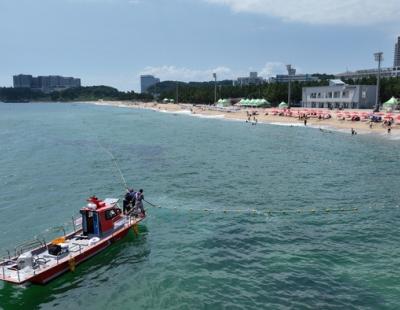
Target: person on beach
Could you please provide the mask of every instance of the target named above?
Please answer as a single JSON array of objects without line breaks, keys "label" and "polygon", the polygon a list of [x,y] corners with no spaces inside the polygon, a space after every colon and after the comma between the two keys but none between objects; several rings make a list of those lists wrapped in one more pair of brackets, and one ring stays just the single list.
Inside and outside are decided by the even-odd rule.
[{"label": "person on beach", "polygon": [[144,198],[143,189],[140,189],[139,192],[136,193],[135,198],[136,201],[135,206],[135,214],[139,214],[139,210],[143,217],[144,215],[145,217],[145,211],[143,206],[143,202]]},{"label": "person on beach", "polygon": [[354,129],[355,128],[351,128],[351,133],[353,136],[358,134],[357,133]]},{"label": "person on beach", "polygon": [[391,125],[389,125],[387,129],[388,134],[392,133],[391,132]]},{"label": "person on beach", "polygon": [[304,126],[307,126],[307,118],[305,115],[304,120]]}]

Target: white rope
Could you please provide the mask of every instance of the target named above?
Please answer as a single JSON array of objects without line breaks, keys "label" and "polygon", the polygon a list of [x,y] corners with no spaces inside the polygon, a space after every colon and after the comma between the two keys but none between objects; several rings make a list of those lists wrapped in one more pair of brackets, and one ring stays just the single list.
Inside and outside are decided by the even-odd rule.
[{"label": "white rope", "polygon": [[[94,135],[97,143],[110,157],[111,158],[114,165],[114,166],[118,172],[118,173],[123,185],[124,185],[125,189],[128,189],[128,185],[124,176],[121,170],[115,157],[112,152],[108,149],[101,143],[99,138],[97,134],[95,132]],[[89,126],[91,125],[87,124],[88,127],[91,127]],[[86,123],[85,121],[84,123]]]},{"label": "white rope", "polygon": [[112,161],[113,162],[115,167],[118,172],[122,182],[125,187],[125,189],[128,189],[128,185],[124,176],[113,153],[101,144],[98,138],[97,139],[97,143],[98,143],[100,147],[102,147],[107,154],[111,157]]}]

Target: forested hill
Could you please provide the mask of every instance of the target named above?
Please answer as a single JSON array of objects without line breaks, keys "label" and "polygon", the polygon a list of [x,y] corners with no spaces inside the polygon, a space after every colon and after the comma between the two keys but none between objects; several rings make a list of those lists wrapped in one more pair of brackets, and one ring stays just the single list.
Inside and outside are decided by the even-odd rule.
[{"label": "forested hill", "polygon": [[[161,100],[165,98],[176,100],[177,94],[179,102],[195,103],[210,104],[214,102],[214,96],[215,86],[214,82],[208,82],[198,83],[194,82],[188,83],[172,81],[166,81],[157,84],[149,89],[149,92],[157,96]],[[288,83],[267,83],[260,85],[238,86],[233,86],[231,81],[217,82],[217,99],[222,98],[263,98],[277,106],[280,102],[288,100]],[[322,80],[315,82],[292,82],[292,101],[295,103],[300,103],[302,99],[302,88],[313,86],[324,86],[329,84],[329,80],[334,76],[323,74],[314,74]],[[400,78],[381,79],[381,101],[385,102],[393,96],[399,98],[400,96]],[[371,77],[358,80],[359,81],[347,80],[342,80],[348,84],[371,85],[376,85],[376,77]]]},{"label": "forested hill", "polygon": [[139,100],[148,101],[152,100],[153,96],[148,94],[139,94],[132,91],[130,92],[122,92],[114,88],[106,86],[92,86],[86,87],[72,88],[60,91],[56,91],[49,94],[43,93],[43,92],[26,88],[0,88],[0,101],[10,101],[14,102],[23,101],[96,101],[101,99],[106,100]]},{"label": "forested hill", "polygon": [[[157,94],[160,99],[166,98],[175,99],[178,92],[178,96],[179,102],[197,103],[210,104],[214,102],[214,98],[215,86],[214,82],[192,83],[166,81],[157,84],[149,89],[150,93]],[[231,81],[217,83],[217,99],[222,98],[264,98],[274,104],[278,104],[283,101],[287,101],[288,97],[288,84],[284,83],[268,83],[260,85],[237,86],[233,86]],[[320,82],[297,83],[297,82],[292,83],[292,97],[294,102],[300,102],[302,94],[302,87],[309,86],[328,85],[328,80],[324,80]]]},{"label": "forested hill", "polygon": [[[0,101],[10,102],[27,101],[77,101],[118,100],[128,100],[151,101],[154,96],[160,100],[165,98],[176,99],[177,93],[179,102],[209,104],[214,103],[214,96],[215,86],[214,82],[190,82],[190,83],[171,81],[166,81],[157,84],[149,89],[149,94],[140,94],[133,92],[122,92],[114,88],[106,86],[97,86],[73,88],[48,94],[38,91],[25,88],[0,88]],[[285,83],[268,83],[261,85],[237,86],[233,86],[232,81],[221,81],[217,83],[217,99],[222,98],[265,98],[275,106],[288,99],[288,85]],[[393,96],[399,98],[400,96],[400,78],[390,78],[381,80],[381,101],[385,102]],[[292,82],[292,101],[295,103],[300,103],[302,98],[302,87],[328,85],[329,81],[324,75],[320,75],[321,81],[317,82]],[[376,78],[372,77],[356,81],[348,80],[343,81],[349,84],[376,85]]]}]

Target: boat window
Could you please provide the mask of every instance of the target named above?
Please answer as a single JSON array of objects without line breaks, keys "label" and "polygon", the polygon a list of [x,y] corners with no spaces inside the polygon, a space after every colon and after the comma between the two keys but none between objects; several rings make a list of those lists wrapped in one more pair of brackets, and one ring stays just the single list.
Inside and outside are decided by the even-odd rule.
[{"label": "boat window", "polygon": [[106,220],[110,220],[114,218],[116,215],[117,217],[117,214],[115,210],[113,209],[109,209],[111,210],[106,210],[105,215]]}]

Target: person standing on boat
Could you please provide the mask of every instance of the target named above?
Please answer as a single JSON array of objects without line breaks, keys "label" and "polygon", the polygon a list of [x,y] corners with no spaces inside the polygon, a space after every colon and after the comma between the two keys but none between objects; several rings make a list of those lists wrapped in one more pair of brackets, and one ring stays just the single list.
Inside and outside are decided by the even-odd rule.
[{"label": "person standing on boat", "polygon": [[126,214],[130,212],[131,208],[132,207],[136,204],[134,204],[135,194],[134,189],[130,188],[132,189],[128,189],[126,194],[125,195],[123,202],[123,213]]},{"label": "person standing on boat", "polygon": [[139,192],[137,192],[135,196],[136,200],[135,207],[135,212],[140,212],[144,217],[145,215],[145,211],[143,206],[143,202],[144,198],[143,189],[140,189]]}]

